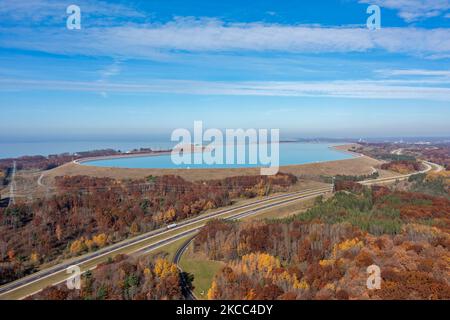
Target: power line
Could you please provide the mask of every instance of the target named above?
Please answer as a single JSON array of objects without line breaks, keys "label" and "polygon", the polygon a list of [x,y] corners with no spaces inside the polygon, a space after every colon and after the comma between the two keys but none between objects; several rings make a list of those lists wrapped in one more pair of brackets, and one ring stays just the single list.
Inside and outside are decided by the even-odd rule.
[{"label": "power line", "polygon": [[9,195],[9,200],[8,207],[15,205],[15,196],[16,184],[15,180],[16,168],[16,163],[14,160],[13,164],[13,168],[11,176],[10,190]]}]

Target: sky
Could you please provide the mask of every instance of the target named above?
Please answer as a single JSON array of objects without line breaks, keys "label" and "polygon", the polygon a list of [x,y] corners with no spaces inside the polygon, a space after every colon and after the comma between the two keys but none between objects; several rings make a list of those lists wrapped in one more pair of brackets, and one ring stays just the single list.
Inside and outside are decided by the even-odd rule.
[{"label": "sky", "polygon": [[[153,0],[149,1],[51,0],[1,0],[0,8],[0,141],[36,139],[95,137],[123,137],[150,134],[170,137],[170,132],[176,128],[192,128],[194,120],[202,120],[206,128],[280,128],[282,137],[321,137],[450,136],[450,0],[326,0],[321,1],[281,0]],[[81,13],[81,29],[69,30],[66,25],[68,15],[65,9],[72,4],[79,6]],[[381,10],[381,29],[371,30],[366,26],[369,5],[378,5]]]}]

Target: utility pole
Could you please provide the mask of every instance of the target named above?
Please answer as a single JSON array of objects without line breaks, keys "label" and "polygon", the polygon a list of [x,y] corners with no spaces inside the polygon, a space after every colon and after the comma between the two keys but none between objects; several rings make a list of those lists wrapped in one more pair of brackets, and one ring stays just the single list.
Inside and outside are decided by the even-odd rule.
[{"label": "utility pole", "polygon": [[8,207],[15,205],[15,196],[16,184],[15,180],[16,168],[16,163],[14,160],[13,164],[13,168],[11,176],[10,190],[9,195],[9,202]]},{"label": "utility pole", "polygon": [[332,191],[334,194],[335,190],[335,176],[333,176],[332,179]]}]

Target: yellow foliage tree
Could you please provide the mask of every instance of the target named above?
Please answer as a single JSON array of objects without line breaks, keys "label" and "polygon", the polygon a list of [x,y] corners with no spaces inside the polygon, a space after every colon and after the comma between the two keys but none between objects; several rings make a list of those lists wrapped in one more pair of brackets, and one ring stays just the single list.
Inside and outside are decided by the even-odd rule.
[{"label": "yellow foliage tree", "polygon": [[212,300],[217,299],[219,292],[218,293],[218,288],[217,284],[215,280],[214,279],[211,285],[211,288],[208,290],[207,297],[208,300]]},{"label": "yellow foliage tree", "polygon": [[96,245],[101,248],[105,246],[107,242],[107,235],[103,233],[102,233],[98,235],[93,237],[93,240]]},{"label": "yellow foliage tree", "polygon": [[33,263],[38,263],[39,261],[39,254],[35,252],[32,252],[31,256],[30,254],[30,261]]},{"label": "yellow foliage tree", "polygon": [[255,300],[256,296],[256,294],[255,289],[250,289],[247,293],[245,297],[245,300]]},{"label": "yellow foliage tree", "polygon": [[261,253],[253,253],[246,255],[242,257],[242,272],[248,273],[257,272],[261,272],[269,275],[275,268],[279,268],[281,265],[280,261],[276,258],[266,253]]},{"label": "yellow foliage tree", "polygon": [[85,250],[86,248],[85,241],[84,237],[83,237],[79,239],[74,241],[71,245],[70,248],[70,253],[75,254],[77,254]]},{"label": "yellow foliage tree", "polygon": [[163,218],[165,222],[169,222],[173,221],[176,215],[176,212],[174,208],[172,206],[170,209],[166,211],[163,217]]},{"label": "yellow foliage tree", "polygon": [[294,288],[299,289],[305,290],[309,289],[309,285],[305,280],[299,281],[298,279],[294,279],[296,280],[294,283]]},{"label": "yellow foliage tree", "polygon": [[260,197],[261,197],[265,196],[267,192],[267,188],[264,183],[262,179],[255,187],[257,195]]},{"label": "yellow foliage tree", "polygon": [[171,263],[165,259],[161,258],[158,258],[155,263],[154,270],[155,275],[161,278],[164,278],[170,275],[174,275],[178,273],[178,270],[175,264]]},{"label": "yellow foliage tree", "polygon": [[353,239],[349,239],[335,245],[333,249],[333,255],[336,259],[338,257],[338,253],[340,252],[344,252],[355,248],[359,249],[363,247],[364,246],[363,242],[358,239],[359,238],[355,238]]},{"label": "yellow foliage tree", "polygon": [[214,203],[211,201],[209,201],[205,204],[204,209],[204,210],[208,210],[213,209],[216,207]]},{"label": "yellow foliage tree", "polygon": [[93,248],[95,244],[95,242],[94,241],[90,239],[86,239],[85,242],[85,244],[89,251],[91,251]]},{"label": "yellow foliage tree", "polygon": [[133,222],[130,228],[130,232],[133,234],[138,234],[140,230],[139,227],[139,225],[135,222]]},{"label": "yellow foliage tree", "polygon": [[319,265],[323,267],[331,265],[333,265],[335,261],[334,259],[324,259],[319,261]]}]

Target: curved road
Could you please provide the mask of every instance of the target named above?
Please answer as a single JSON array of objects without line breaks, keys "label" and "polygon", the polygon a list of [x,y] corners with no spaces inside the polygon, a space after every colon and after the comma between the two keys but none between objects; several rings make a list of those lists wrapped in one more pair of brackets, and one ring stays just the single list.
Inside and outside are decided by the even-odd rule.
[{"label": "curved road", "polygon": [[181,283],[182,289],[183,294],[187,300],[197,300],[197,298],[193,292],[192,291],[185,277],[185,275],[180,265],[181,258],[184,253],[188,247],[195,237],[196,236],[194,236],[190,238],[185,242],[183,244],[176,252],[173,259],[173,263],[176,264],[180,272]]}]

